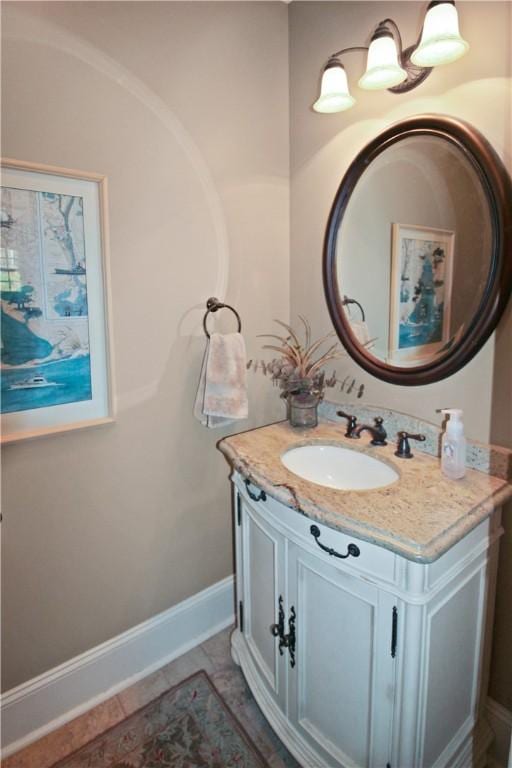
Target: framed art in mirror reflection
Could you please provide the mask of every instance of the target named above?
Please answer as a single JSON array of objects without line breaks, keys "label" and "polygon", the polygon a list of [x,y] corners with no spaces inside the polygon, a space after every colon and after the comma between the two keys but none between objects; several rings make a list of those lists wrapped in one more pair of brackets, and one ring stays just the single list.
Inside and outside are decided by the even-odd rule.
[{"label": "framed art in mirror reflection", "polygon": [[453,268],[455,232],[447,230],[423,226],[392,223],[390,300],[389,363],[414,364],[446,350],[452,336],[451,321],[451,305],[453,285]]}]

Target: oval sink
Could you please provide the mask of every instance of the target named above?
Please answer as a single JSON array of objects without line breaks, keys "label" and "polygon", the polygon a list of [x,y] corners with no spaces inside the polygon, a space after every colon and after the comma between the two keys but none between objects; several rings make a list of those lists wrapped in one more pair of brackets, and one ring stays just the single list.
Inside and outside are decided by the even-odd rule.
[{"label": "oval sink", "polygon": [[365,490],[379,488],[389,485],[397,480],[399,476],[397,472],[387,464],[373,457],[361,452],[333,445],[321,445],[317,444],[297,447],[287,451],[281,456],[281,460],[285,467],[293,473],[311,482],[330,488],[345,490]]}]

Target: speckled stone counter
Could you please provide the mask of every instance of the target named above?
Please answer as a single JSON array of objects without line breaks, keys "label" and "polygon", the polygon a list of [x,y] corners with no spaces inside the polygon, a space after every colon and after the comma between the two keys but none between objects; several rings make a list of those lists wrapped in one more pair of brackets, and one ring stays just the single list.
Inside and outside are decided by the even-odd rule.
[{"label": "speckled stone counter", "polygon": [[[356,441],[345,438],[343,426],[325,421],[313,430],[292,429],[286,421],[225,438],[217,445],[235,470],[265,491],[268,495],[312,519],[330,527],[377,544],[417,562],[433,562],[512,496],[512,487],[503,479],[468,468],[465,479],[451,482],[441,474],[439,459],[416,450],[413,443],[414,459],[402,460],[394,456],[395,445],[391,443],[384,447],[369,446],[369,436],[364,434]],[[376,489],[360,491],[345,491],[328,488],[305,480],[286,469],[279,458],[289,448],[316,443],[330,444],[365,452],[391,465],[399,473],[399,479],[391,485]]]}]

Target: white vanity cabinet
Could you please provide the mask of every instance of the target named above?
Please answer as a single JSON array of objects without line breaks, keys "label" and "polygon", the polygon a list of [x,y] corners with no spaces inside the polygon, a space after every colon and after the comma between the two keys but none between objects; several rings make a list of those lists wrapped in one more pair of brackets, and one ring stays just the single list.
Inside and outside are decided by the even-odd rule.
[{"label": "white vanity cabinet", "polygon": [[[234,472],[238,625],[232,637],[233,656],[241,667],[258,704],[282,741],[305,768],[464,768],[483,766],[490,734],[479,714],[479,696],[486,667],[484,636],[493,601],[496,546],[501,530],[498,513],[493,514],[432,564],[415,563],[385,548],[322,525],[264,494]],[[327,552],[320,545],[343,555],[353,552],[343,559]]]}]

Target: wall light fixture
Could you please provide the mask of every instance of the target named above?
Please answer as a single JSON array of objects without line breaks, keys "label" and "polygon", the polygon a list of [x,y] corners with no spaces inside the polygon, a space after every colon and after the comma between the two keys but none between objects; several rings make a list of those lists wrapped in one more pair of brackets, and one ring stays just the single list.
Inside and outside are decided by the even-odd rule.
[{"label": "wall light fixture", "polygon": [[459,34],[458,16],[454,0],[431,0],[427,9],[420,38],[413,46],[403,49],[401,34],[396,23],[389,17],[378,24],[372,35],[369,46],[357,46],[345,48],[332,54],[325,65],[322,77],[320,96],[313,106],[314,111],[321,113],[334,113],[343,111],[353,106],[356,100],[350,94],[345,69],[339,58],[344,54],[356,51],[368,51],[366,71],[358,81],[359,87],[366,90],[386,89],[393,93],[404,93],[416,87],[428,77],[433,67],[455,61],[466,53],[470,46]]}]

